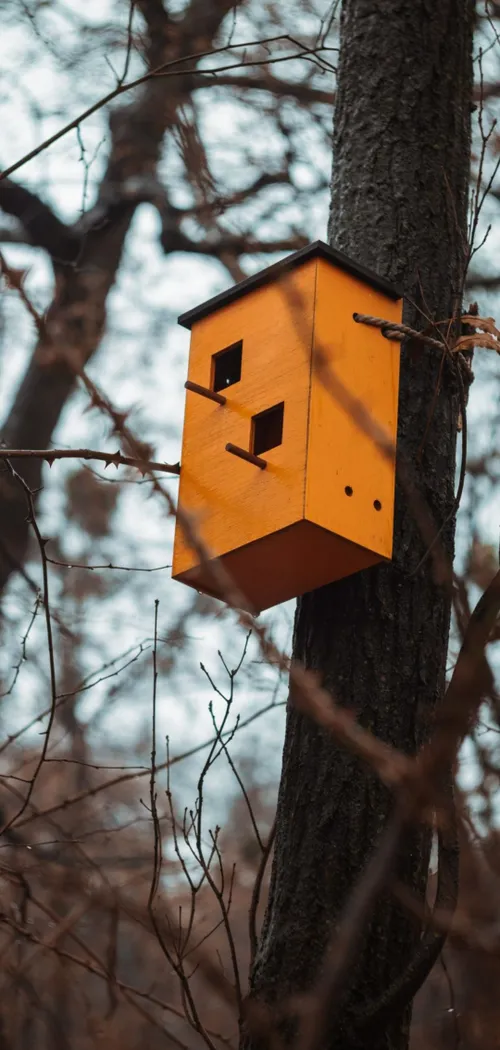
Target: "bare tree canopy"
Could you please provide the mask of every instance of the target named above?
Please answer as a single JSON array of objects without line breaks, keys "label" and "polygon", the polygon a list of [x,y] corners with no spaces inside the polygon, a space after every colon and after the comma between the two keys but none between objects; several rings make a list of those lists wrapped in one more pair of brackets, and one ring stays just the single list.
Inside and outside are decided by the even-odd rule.
[{"label": "bare tree canopy", "polygon": [[[0,179],[0,595],[1,793],[0,1042],[7,1050],[153,1047],[330,1050],[488,1050],[498,1044],[498,656],[500,596],[498,534],[500,324],[496,254],[499,198],[500,6],[488,0],[403,0],[398,4],[353,0],[0,0],[3,140]],[[358,311],[359,340],[370,325],[399,349],[401,366],[393,559],[299,598],[295,618],[290,603],[253,617],[236,582],[209,553],[200,521],[177,505],[187,340],[176,316],[319,237],[404,290],[403,324]],[[190,544],[216,575],[223,605],[170,580],[174,519]],[[314,367],[332,406],[340,403],[362,433],[392,456],[395,450],[369,413],[344,397],[335,370],[320,353]],[[300,303],[288,304],[300,325]]]}]

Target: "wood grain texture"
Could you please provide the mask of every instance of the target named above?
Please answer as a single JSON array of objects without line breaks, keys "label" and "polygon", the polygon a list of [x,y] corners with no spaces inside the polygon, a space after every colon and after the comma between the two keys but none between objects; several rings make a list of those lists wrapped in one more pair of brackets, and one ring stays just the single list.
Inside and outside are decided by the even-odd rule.
[{"label": "wood grain texture", "polygon": [[[188,380],[206,386],[210,384],[212,355],[242,338],[243,342],[241,381],[225,388],[226,406],[217,406],[187,392],[179,496],[180,505],[195,515],[202,537],[214,555],[220,556],[302,520],[304,498],[310,362],[312,339],[316,259],[279,281],[256,291],[193,325]],[[282,445],[266,452],[267,469],[263,471],[227,453],[224,445],[230,443],[250,450],[252,416],[281,402],[285,402]],[[195,565],[195,556],[184,541],[181,529],[177,527],[174,548],[173,573],[175,578]],[[290,288],[304,303],[303,325],[299,331],[293,322],[288,305]]]},{"label": "wood grain texture", "polygon": [[[337,382],[362,404],[372,420],[396,440],[399,346],[389,343],[376,329],[361,329],[352,319],[353,310],[373,311],[391,320],[401,320],[401,304],[322,258],[313,258],[271,283],[253,291],[195,323],[192,330],[179,497],[180,505],[194,517],[203,539],[214,556],[221,557],[253,609],[257,612],[357,571],[391,555],[394,496],[394,461],[385,459],[371,436],[366,436],[344,406],[332,400],[315,366],[319,352],[326,358]],[[282,444],[265,452],[266,470],[227,453],[226,445],[251,451],[252,417],[283,401],[284,407]],[[207,388],[213,383],[213,356],[242,339],[241,380],[224,388],[225,405],[216,405],[196,393],[196,387]],[[200,571],[196,557],[177,526],[174,545],[173,578],[212,594],[209,573]],[[346,496],[345,487],[353,488],[351,497]]]},{"label": "wood grain texture", "polygon": [[[396,444],[400,345],[385,339],[378,330],[355,324],[352,316],[361,302],[367,313],[400,322],[402,315],[402,300],[395,301],[340,270],[319,259],[317,271],[305,514],[308,519],[387,558],[392,556],[395,476],[395,457],[390,458],[378,447],[371,434],[365,433],[349,402],[354,399],[371,424],[381,428],[395,448]],[[318,365],[319,355],[328,365],[325,380]]]}]

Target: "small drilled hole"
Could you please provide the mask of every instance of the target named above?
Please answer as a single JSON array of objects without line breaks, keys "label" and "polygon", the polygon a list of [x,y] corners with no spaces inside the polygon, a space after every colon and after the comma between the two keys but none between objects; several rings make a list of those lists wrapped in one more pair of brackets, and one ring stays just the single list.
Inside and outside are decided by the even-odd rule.
[{"label": "small drilled hole", "polygon": [[350,485],[346,486],[344,490],[346,495],[350,497],[353,495],[353,489]]},{"label": "small drilled hole", "polygon": [[382,508],[382,506],[381,502],[377,499],[375,499],[373,505],[376,511],[380,511]]}]

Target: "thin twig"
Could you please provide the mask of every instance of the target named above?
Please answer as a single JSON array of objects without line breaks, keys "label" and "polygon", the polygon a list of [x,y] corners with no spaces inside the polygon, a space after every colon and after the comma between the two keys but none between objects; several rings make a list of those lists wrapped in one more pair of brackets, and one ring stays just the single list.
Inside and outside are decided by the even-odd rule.
[{"label": "thin twig", "polygon": [[[126,774],[108,780],[104,783],[78,793],[68,798],[58,802],[34,814],[26,815],[16,826],[21,827],[32,822],[36,819],[47,818],[61,811],[65,811],[69,808],[88,798],[99,794],[103,791],[137,778],[150,775],[150,767],[145,770]],[[203,751],[208,747],[212,747],[216,738],[211,738],[171,758],[166,762],[157,765],[157,772],[161,771],[174,766]],[[238,731],[252,723],[266,713],[285,704],[273,702],[266,705],[244,720],[239,720]],[[230,729],[227,735],[234,733],[234,729]]]},{"label": "thin twig", "polygon": [[211,49],[177,58],[165,63],[127,83],[121,83],[40,144],[13,164],[0,173],[0,181],[9,176],[64,136],[70,131],[75,129],[86,119],[123,94],[154,79],[161,78],[200,76],[209,80],[219,72],[226,73],[230,70],[239,68],[267,66],[278,62],[294,60],[316,54],[321,50],[330,50],[330,48],[304,48],[297,53],[287,56],[264,58],[257,58],[249,63],[244,61],[223,66],[204,69],[200,69],[195,66],[185,69],[185,63],[234,50],[267,43],[288,41],[297,44],[289,35],[283,34],[278,36],[244,42],[234,45]]},{"label": "thin twig", "polygon": [[18,821],[27,808],[34,790],[36,781],[43,765],[47,754],[51,732],[54,722],[57,705],[57,687],[54,650],[49,598],[48,568],[45,550],[46,541],[41,535],[36,518],[33,497],[31,490],[25,481],[7,460],[7,466],[12,476],[25,492],[28,509],[28,520],[34,531],[39,548],[42,567],[43,589],[43,598],[45,617],[49,663],[51,698],[51,703],[47,727],[45,731],[42,749],[22,805],[14,816],[4,824],[0,831],[0,836],[6,832],[12,825]]},{"label": "thin twig", "polygon": [[150,801],[154,835],[154,856],[153,871],[148,901],[148,910],[152,911],[161,873],[162,854],[161,841],[161,831],[158,817],[156,789],[155,785],[156,777],[156,714],[158,673],[157,666],[158,618],[159,600],[155,599],[154,625],[153,662],[152,720],[152,740],[150,786]]},{"label": "thin twig", "polygon": [[44,459],[51,467],[54,460],[70,459],[93,460],[104,462],[106,467],[113,465],[117,467],[121,465],[138,468],[143,475],[151,471],[172,473],[176,475],[180,475],[180,463],[170,463],[151,461],[144,461],[143,459],[124,455],[118,450],[114,453],[109,453],[86,449],[47,449],[43,450],[31,449],[7,449],[0,446],[0,460],[13,459]]},{"label": "thin twig", "polygon": [[263,881],[265,872],[271,851],[273,847],[276,834],[277,822],[276,817],[269,833],[268,839],[262,854],[253,887],[248,919],[249,923],[250,959],[250,971],[252,970],[256,955],[258,943],[257,926],[257,915]]}]

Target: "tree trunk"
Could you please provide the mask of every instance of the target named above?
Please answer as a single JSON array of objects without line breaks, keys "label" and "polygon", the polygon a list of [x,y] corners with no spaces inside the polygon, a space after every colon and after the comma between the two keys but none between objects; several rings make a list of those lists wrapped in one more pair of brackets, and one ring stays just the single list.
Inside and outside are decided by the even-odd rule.
[{"label": "tree trunk", "polygon": [[[330,243],[405,288],[405,323],[423,329],[427,319],[452,318],[461,300],[466,256],[474,0],[343,0],[335,127]],[[293,656],[320,674],[337,699],[354,711],[363,725],[407,754],[414,754],[427,736],[435,706],[443,692],[450,618],[450,590],[435,582],[432,557],[417,568],[425,549],[411,510],[397,486],[394,560],[304,596],[297,607]],[[312,987],[319,974],[326,943],[394,805],[391,796],[375,777],[305,716],[289,706],[277,816],[277,834],[269,902],[252,978],[252,996],[272,1003]],[[398,452],[405,456],[439,526],[450,516],[441,538],[448,555],[454,555],[454,479],[458,404],[456,376],[435,350],[402,346]],[[411,959],[422,933],[419,923],[407,916],[388,893],[378,898],[325,1043],[333,1050],[404,1050],[408,1045],[410,1006],[400,1007],[383,1025],[363,1033],[351,1020],[386,992]],[[430,833],[417,829],[407,835],[397,863],[397,876],[422,897],[428,874]]]}]

